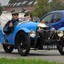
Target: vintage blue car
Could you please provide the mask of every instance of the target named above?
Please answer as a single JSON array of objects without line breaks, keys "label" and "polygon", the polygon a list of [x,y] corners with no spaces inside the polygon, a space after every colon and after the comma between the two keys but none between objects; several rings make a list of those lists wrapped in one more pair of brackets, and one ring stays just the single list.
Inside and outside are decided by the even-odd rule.
[{"label": "vintage blue car", "polygon": [[[63,28],[64,24],[64,11],[54,11],[49,13],[48,13],[41,18],[39,22],[28,21],[24,21],[22,23],[22,21],[20,22],[14,27],[14,31],[11,33],[7,35],[5,33],[4,34],[2,29],[0,26],[0,42],[3,46],[4,49],[6,53],[10,53],[14,50],[12,49],[18,49],[19,54],[23,56],[27,56],[28,55],[31,48],[33,49],[34,47],[35,50],[38,49],[44,50],[45,46],[44,48],[45,45],[48,49],[52,49],[51,48],[53,45],[57,45],[57,47],[59,51],[63,56],[64,54],[63,48],[64,46],[62,43],[63,43],[63,37],[62,39],[63,35],[64,26]],[[51,46],[51,47],[47,47],[50,46]]]}]

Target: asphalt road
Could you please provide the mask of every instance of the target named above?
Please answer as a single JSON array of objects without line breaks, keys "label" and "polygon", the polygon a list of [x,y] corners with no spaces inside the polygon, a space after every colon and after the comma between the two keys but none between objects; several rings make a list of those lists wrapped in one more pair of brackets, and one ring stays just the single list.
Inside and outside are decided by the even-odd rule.
[{"label": "asphalt road", "polygon": [[44,51],[40,50],[36,50],[38,51],[32,50],[31,50],[28,56],[24,57],[19,55],[17,50],[13,50],[13,52],[11,54],[5,53],[3,49],[1,47],[0,50],[0,59],[1,57],[14,59],[19,58],[24,58],[28,59],[26,58],[31,59],[39,59],[43,60],[41,59],[52,61],[60,62],[64,63],[64,56],[60,55],[60,54],[57,50],[53,50],[47,51],[49,50],[42,50]]}]

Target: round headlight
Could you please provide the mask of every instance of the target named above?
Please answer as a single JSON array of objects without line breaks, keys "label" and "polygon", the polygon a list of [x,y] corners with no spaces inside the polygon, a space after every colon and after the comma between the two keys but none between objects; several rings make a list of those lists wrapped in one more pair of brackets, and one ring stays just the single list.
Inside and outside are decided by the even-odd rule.
[{"label": "round headlight", "polygon": [[62,30],[58,30],[57,33],[59,37],[62,37],[63,35],[63,31]]},{"label": "round headlight", "polygon": [[47,27],[46,24],[42,23],[40,23],[39,22],[38,27],[43,27],[43,28]]},{"label": "round headlight", "polygon": [[30,37],[34,38],[36,35],[35,31],[33,30],[31,30],[30,33]]}]

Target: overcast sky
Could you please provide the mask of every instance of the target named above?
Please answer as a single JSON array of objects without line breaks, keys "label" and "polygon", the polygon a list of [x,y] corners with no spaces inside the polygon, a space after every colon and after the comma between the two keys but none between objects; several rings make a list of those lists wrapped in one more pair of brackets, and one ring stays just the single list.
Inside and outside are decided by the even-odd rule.
[{"label": "overcast sky", "polygon": [[0,2],[3,4],[1,5],[6,5],[9,1],[10,0],[0,0]]}]

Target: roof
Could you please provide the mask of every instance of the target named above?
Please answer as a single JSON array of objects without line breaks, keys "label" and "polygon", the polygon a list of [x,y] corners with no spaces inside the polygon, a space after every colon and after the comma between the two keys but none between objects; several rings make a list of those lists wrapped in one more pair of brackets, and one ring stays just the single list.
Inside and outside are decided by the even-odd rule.
[{"label": "roof", "polygon": [[64,13],[64,10],[58,10],[56,11],[51,11],[50,13],[61,12],[59,13]]},{"label": "roof", "polygon": [[49,12],[41,17],[40,20],[42,20],[42,18],[46,16],[48,14],[58,12],[63,14],[64,16],[64,10],[56,10],[58,11],[53,11]]},{"label": "roof", "polygon": [[8,4],[7,3],[7,7],[12,7],[23,6],[27,6],[34,5],[38,3],[36,0],[10,0]]}]

